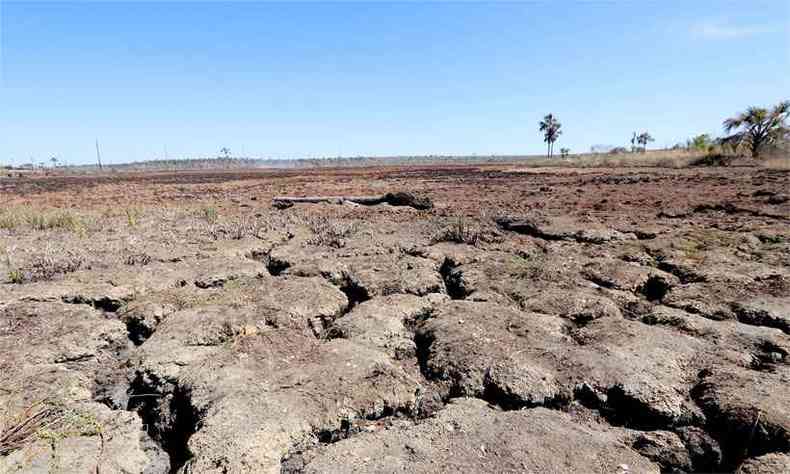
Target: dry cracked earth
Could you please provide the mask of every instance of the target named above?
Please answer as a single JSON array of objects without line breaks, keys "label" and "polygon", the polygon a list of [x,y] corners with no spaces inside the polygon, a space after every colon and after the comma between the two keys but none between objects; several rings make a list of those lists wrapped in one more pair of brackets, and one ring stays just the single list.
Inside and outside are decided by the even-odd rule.
[{"label": "dry cracked earth", "polygon": [[[697,169],[525,169],[499,167],[379,168],[355,170],[215,172],[1,180],[0,249],[0,412],[3,418],[0,463],[1,472],[181,473],[482,472],[705,472],[786,473],[790,465],[790,172],[755,168]],[[358,195],[407,190],[433,200],[432,210],[390,205],[306,204],[280,210],[270,207],[274,195]]]}]

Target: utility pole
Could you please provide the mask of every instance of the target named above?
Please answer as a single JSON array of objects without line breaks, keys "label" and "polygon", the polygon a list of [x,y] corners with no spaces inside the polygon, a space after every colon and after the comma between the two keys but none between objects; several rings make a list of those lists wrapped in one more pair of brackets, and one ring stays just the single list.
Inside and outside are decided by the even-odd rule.
[{"label": "utility pole", "polygon": [[95,143],[96,145],[96,150],[98,166],[101,171],[103,169],[101,161],[101,157],[100,152],[98,139],[97,138]]}]

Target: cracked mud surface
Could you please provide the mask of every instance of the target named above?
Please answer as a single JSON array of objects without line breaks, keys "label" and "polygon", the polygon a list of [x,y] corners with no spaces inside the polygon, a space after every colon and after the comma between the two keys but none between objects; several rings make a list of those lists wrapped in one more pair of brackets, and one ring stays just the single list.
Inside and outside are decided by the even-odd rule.
[{"label": "cracked mud surface", "polygon": [[[31,406],[50,402],[75,415],[68,429],[39,430],[20,447],[0,456],[0,472],[204,473],[267,472],[788,472],[790,458],[790,202],[781,198],[790,188],[789,172],[751,168],[713,169],[545,170],[498,166],[127,175],[2,181],[3,215],[70,212],[80,223],[44,229],[24,221],[0,228],[0,414],[4,420],[20,420]],[[432,198],[434,209],[422,210],[387,205],[307,204],[277,211],[270,206],[273,195],[362,195],[404,190]]]}]

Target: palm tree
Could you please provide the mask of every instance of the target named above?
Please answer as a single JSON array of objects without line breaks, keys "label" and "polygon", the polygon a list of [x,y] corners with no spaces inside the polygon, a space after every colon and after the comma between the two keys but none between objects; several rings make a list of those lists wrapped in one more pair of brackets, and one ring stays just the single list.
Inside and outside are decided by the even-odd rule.
[{"label": "palm tree", "polygon": [[52,166],[54,169],[57,165],[58,161],[57,157],[53,156],[50,159],[51,164],[52,162]]},{"label": "palm tree", "polygon": [[550,113],[544,117],[544,118],[539,124],[539,130],[544,133],[544,140],[547,144],[547,157],[551,157],[553,154],[553,145],[561,134],[561,124],[554,115]]},{"label": "palm tree", "polygon": [[637,136],[638,138],[637,132],[634,131],[632,135],[632,137],[630,141],[631,145],[631,152],[635,152],[637,149],[636,145],[637,143]]},{"label": "palm tree", "polygon": [[230,149],[226,147],[224,147],[220,149],[220,153],[222,154],[225,159],[229,158],[230,154]]},{"label": "palm tree", "polygon": [[753,158],[757,158],[765,146],[773,144],[785,137],[790,131],[785,122],[790,114],[790,101],[783,101],[769,110],[761,107],[749,107],[746,111],[725,120],[723,126],[726,133],[732,134],[724,138],[725,142],[737,146],[747,146]]},{"label": "palm tree", "polygon": [[646,131],[636,137],[637,142],[641,145],[642,145],[642,151],[645,152],[648,142],[652,142],[655,141],[653,137]]}]

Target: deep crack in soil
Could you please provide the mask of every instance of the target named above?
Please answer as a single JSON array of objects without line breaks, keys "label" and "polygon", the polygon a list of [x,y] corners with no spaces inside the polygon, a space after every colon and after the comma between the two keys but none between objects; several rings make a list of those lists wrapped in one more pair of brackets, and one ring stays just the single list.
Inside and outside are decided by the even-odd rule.
[{"label": "deep crack in soil", "polygon": [[129,386],[129,400],[126,409],[138,413],[142,419],[146,430],[153,440],[157,442],[168,455],[170,460],[170,473],[176,473],[193,455],[188,446],[189,439],[197,430],[200,423],[201,415],[191,402],[191,388],[183,386],[176,382],[164,381],[151,374],[138,373]]}]

